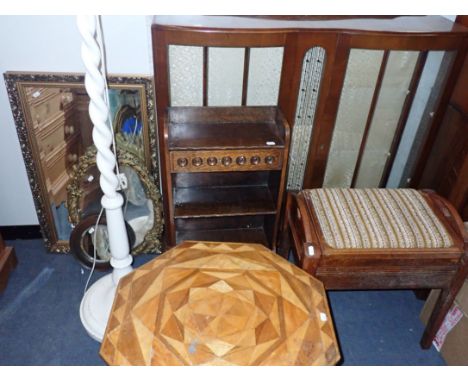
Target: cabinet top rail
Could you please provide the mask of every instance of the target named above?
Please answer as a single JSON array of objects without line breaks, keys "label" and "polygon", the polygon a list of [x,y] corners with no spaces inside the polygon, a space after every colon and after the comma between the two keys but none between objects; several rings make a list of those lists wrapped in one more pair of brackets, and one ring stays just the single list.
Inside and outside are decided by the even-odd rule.
[{"label": "cabinet top rail", "polygon": [[436,33],[468,34],[468,28],[453,22],[444,17],[435,15],[427,16],[356,16],[352,18],[346,18],[339,16],[265,16],[258,17],[251,16],[153,16],[153,28],[160,29],[184,29],[202,31],[207,30],[232,31],[265,31],[269,30],[293,32],[297,30],[317,29],[328,30],[370,31],[388,33],[413,33],[417,34]]}]

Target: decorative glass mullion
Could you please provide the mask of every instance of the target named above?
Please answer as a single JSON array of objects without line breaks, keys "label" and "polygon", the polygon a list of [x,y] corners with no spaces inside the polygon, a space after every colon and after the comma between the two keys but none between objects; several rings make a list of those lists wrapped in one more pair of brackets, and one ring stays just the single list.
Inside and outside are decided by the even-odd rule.
[{"label": "decorative glass mullion", "polygon": [[304,56],[302,73],[297,105],[294,125],[292,131],[287,188],[289,190],[298,190],[302,189],[304,174],[315,116],[326,53],[322,47],[313,47]]}]

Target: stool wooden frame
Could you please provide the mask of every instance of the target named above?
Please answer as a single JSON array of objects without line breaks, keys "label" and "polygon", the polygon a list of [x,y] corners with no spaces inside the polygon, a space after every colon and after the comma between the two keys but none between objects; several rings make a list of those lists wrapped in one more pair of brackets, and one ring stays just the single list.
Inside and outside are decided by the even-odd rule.
[{"label": "stool wooden frame", "polygon": [[[433,192],[426,190],[422,194],[446,228],[453,241],[453,246],[448,248],[428,249],[343,249],[330,248],[326,243],[315,212],[302,193],[288,193],[279,249],[281,256],[287,257],[291,247],[302,268],[323,282],[326,290],[407,289],[432,288],[442,290],[421,340],[421,348],[429,348],[468,273],[468,235],[458,214],[452,205],[445,199]],[[312,256],[309,250],[312,245],[314,250]]]}]

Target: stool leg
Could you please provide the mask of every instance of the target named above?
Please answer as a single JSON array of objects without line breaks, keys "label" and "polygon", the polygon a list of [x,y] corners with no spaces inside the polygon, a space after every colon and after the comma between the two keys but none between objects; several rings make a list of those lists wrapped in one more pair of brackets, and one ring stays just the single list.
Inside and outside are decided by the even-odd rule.
[{"label": "stool leg", "polygon": [[315,276],[319,265],[319,259],[312,259],[306,256],[305,256],[301,264],[301,268],[310,274],[310,275]]},{"label": "stool leg", "polygon": [[459,269],[452,281],[449,288],[442,289],[441,293],[437,301],[426,327],[422,338],[420,344],[423,349],[429,349],[446,315],[450,309],[454,301],[457,294],[461,288],[467,275],[468,271],[467,265],[463,258]]}]

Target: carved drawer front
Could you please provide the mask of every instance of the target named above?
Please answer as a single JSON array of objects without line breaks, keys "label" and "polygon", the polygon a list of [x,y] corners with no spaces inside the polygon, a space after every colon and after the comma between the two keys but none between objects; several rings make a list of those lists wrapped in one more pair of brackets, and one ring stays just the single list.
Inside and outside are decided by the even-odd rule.
[{"label": "carved drawer front", "polygon": [[33,86],[35,87],[27,87],[25,91],[26,92],[26,96],[29,104],[38,104],[51,97],[55,95],[60,93],[60,89],[51,87],[39,87]]},{"label": "carved drawer front", "polygon": [[73,101],[72,94],[67,92],[62,92],[58,89],[48,89],[42,93],[39,89],[32,95],[39,94],[35,100],[31,102],[31,116],[34,128],[41,128],[41,124],[43,124],[49,120],[52,119],[63,110]]},{"label": "carved drawer front", "polygon": [[74,135],[78,134],[78,132],[73,122],[74,122],[72,116],[61,112],[53,119],[42,127],[37,136],[38,147],[40,152],[45,155],[48,155],[52,152],[64,142],[71,139]]},{"label": "carved drawer front", "polygon": [[209,172],[232,171],[249,171],[272,170],[280,170],[282,165],[283,153],[283,149],[251,149],[249,150],[229,150],[177,151],[170,151],[171,172]]},{"label": "carved drawer front", "polygon": [[70,172],[74,164],[78,162],[79,154],[79,136],[75,135],[73,138],[66,142],[63,142],[50,153],[49,155],[45,156],[45,166],[44,170],[48,186],[50,186],[66,173]]},{"label": "carved drawer front", "polygon": [[55,180],[55,182],[50,185],[49,194],[51,202],[55,204],[55,206],[59,206],[63,202],[67,201],[67,187],[70,177],[70,176],[67,172],[63,172],[60,177]]}]

